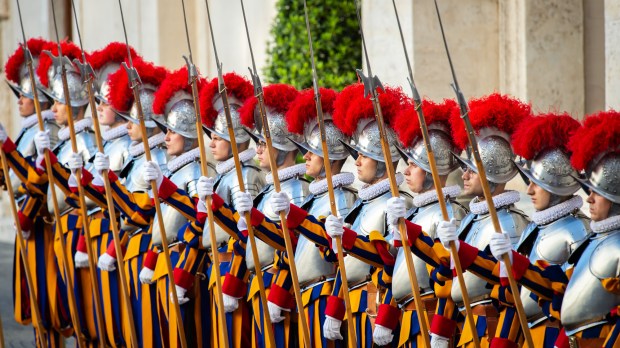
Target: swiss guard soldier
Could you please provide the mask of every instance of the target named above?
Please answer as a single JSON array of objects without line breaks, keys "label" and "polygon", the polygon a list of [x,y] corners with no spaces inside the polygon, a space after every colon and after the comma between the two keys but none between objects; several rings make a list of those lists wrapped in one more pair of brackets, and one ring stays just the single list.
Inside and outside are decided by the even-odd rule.
[{"label": "swiss guard soldier", "polygon": [[[582,129],[578,130],[569,142],[569,148],[572,152],[571,163],[576,170],[585,172],[585,178],[577,179],[589,193],[587,201],[590,205],[591,226],[592,232],[573,252],[566,265],[551,265],[541,259],[532,261],[510,249],[505,238],[496,238],[491,245],[491,251],[497,258],[508,252],[513,262],[513,274],[518,282],[532,291],[545,313],[561,321],[563,328],[554,346],[565,348],[572,347],[615,347],[619,345],[618,318],[617,313],[620,303],[618,260],[620,253],[620,197],[618,193],[620,160],[620,112],[608,111],[588,116],[585,120]],[[567,250],[565,245],[558,249]]]},{"label": "swiss guard soldier", "polygon": [[[400,144],[399,148],[402,158],[408,162],[408,167],[404,170],[405,181],[411,191],[417,194],[413,200],[414,208],[408,212],[407,220],[418,225],[432,238],[436,238],[435,230],[438,223],[443,220],[422,133],[415,108],[411,106],[400,111],[394,122],[394,128],[399,138]],[[402,311],[402,316],[396,342],[398,347],[409,346],[418,347],[424,344],[420,332],[415,305],[404,258],[404,248],[398,248],[393,278],[390,291],[391,295],[385,297],[392,300],[380,306],[378,318],[390,319],[381,323],[377,320],[373,335],[376,344],[385,345],[392,342],[392,333],[395,329]],[[456,103],[452,100],[444,100],[441,104],[424,99],[421,105],[428,129],[429,140],[435,155],[436,165],[449,216],[458,225],[468,211],[455,200],[461,191],[459,185],[445,186],[449,174],[459,167],[454,154],[456,147],[451,135],[450,115],[458,111]],[[422,310],[427,312],[431,321],[436,307],[437,299],[434,293],[434,282],[431,278],[424,260],[412,254],[421,295],[425,306]],[[404,198],[390,198],[387,205],[387,211],[404,210]],[[393,240],[396,247],[402,246],[398,240]]]},{"label": "swiss guard soldier", "polygon": [[[299,93],[293,86],[282,84],[272,84],[263,88],[266,115],[272,142],[277,171],[281,186],[281,192],[286,192],[298,204],[302,203],[308,193],[308,181],[304,179],[305,165],[295,163],[299,150],[292,140],[299,137],[288,131],[288,120],[285,116],[291,104]],[[254,260],[252,252],[246,248],[235,248],[230,274],[242,281],[247,270],[251,275],[247,297],[252,306],[253,317],[252,336],[258,347],[268,347],[266,337],[258,283],[255,277],[255,263],[259,261],[266,290],[268,292],[272,284],[280,286],[290,282],[288,275],[288,266],[284,260],[286,257],[262,240],[256,238],[259,260]],[[254,96],[247,99],[239,111],[242,124],[250,129],[257,129],[256,133],[251,133],[257,143],[257,151],[259,166],[266,171],[270,170],[270,154],[264,139],[264,126],[258,107],[258,100]],[[277,313],[272,316],[274,336],[276,346],[288,346],[297,340],[297,322],[294,311],[294,302],[281,302],[279,306],[273,302],[269,306],[269,313]],[[276,222],[280,220],[280,216],[271,210],[267,202],[275,192],[273,175],[271,171],[265,176],[266,184],[253,201],[249,192],[236,194],[235,199],[244,201],[243,205],[254,206],[268,218]],[[226,276],[223,287],[227,289],[232,288],[230,276]],[[237,267],[236,264],[245,262],[245,267]],[[231,296],[225,293],[226,297]]]},{"label": "swiss guard soldier", "polygon": [[[60,325],[55,313],[51,312],[51,304],[53,291],[57,286],[57,265],[53,262],[36,262],[41,259],[49,260],[53,258],[53,237],[52,226],[44,221],[51,221],[49,213],[44,207],[45,197],[34,198],[12,169],[10,174],[16,201],[20,209],[18,213],[29,258],[27,262],[33,271],[35,291],[42,317],[42,321],[48,334],[48,341],[52,347],[60,345]],[[34,143],[34,136],[38,130],[38,119],[35,111],[34,88],[40,87],[40,80],[35,73],[35,80],[37,85],[33,88],[24,55],[23,47],[18,47],[8,58],[4,69],[8,84],[18,99],[18,107],[21,118],[21,130],[15,142],[16,150],[26,158],[36,158],[36,151]],[[25,272],[19,252],[15,249],[13,276],[14,316],[15,320],[24,326],[31,322],[31,314],[29,289],[25,286]],[[57,143],[57,134],[59,127],[54,120],[53,113],[49,108],[51,104],[42,93],[38,93],[38,97],[45,129],[49,131],[52,147]],[[39,38],[31,38],[26,44],[33,58],[33,69],[37,69],[40,55],[43,49],[49,42]],[[3,133],[0,140],[6,141],[8,135],[2,127]],[[22,204],[27,201],[39,204]],[[40,210],[33,212],[35,206]],[[3,173],[0,180],[4,181]]]}]

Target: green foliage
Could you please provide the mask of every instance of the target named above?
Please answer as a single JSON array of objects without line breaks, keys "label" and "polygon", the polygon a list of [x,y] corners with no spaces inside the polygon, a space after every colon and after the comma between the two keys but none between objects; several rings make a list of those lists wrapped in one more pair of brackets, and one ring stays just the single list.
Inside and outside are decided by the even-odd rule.
[{"label": "green foliage", "polygon": [[[350,0],[308,0],[309,18],[318,77],[320,86],[340,90],[347,85],[357,81],[355,69],[361,67],[361,41],[356,14],[355,2]],[[273,41],[269,42],[268,49],[268,62],[265,72],[268,82],[275,83],[288,83],[299,89],[312,87],[312,69],[304,15],[303,0],[277,0],[277,15],[271,30]]]}]

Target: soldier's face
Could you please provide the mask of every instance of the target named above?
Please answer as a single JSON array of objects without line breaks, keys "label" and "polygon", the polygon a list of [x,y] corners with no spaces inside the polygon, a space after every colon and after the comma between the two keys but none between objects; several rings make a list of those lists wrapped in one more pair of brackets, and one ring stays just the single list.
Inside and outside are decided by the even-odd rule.
[{"label": "soldier's face", "polygon": [[[270,169],[270,153],[267,149],[266,147],[266,143],[262,141],[259,141],[256,148],[257,157],[259,162],[259,165],[261,169],[269,171]],[[279,150],[274,148],[273,151],[277,158],[278,152]]]},{"label": "soldier's face", "polygon": [[306,162],[305,167],[306,165],[306,174],[314,178],[318,178],[323,170],[324,162],[323,158],[309,151],[303,156],[303,157]]},{"label": "soldier's face", "polygon": [[479,176],[474,172],[470,169],[466,169],[463,173],[462,177],[464,185],[462,194],[465,195],[483,196],[483,192],[482,187]]},{"label": "soldier's face", "polygon": [[426,172],[421,168],[417,166],[414,162],[408,160],[408,167],[405,169],[404,174],[406,183],[410,190],[415,193],[422,193],[424,190],[424,181],[426,176]]},{"label": "soldier's face", "polygon": [[17,103],[18,103],[18,107],[20,116],[25,117],[29,116],[34,114],[35,112],[34,100],[28,98],[22,95],[20,95],[20,96]]},{"label": "soldier's face", "polygon": [[588,195],[587,201],[590,205],[589,210],[591,217],[592,221],[600,221],[605,219],[609,217],[609,213],[613,203],[602,196],[598,194],[593,191],[592,190],[589,196]]},{"label": "soldier's face", "polygon": [[109,126],[114,124],[116,119],[116,116],[110,105],[102,102],[98,104],[97,109],[98,115],[98,119],[101,125],[104,125]]},{"label": "soldier's face", "polygon": [[141,128],[137,125],[136,125],[131,122],[127,122],[126,126],[128,130],[128,134],[131,140],[134,141],[141,142],[142,140],[142,135]]},{"label": "soldier's face", "polygon": [[364,183],[369,184],[374,182],[377,170],[377,161],[369,157],[364,156],[361,154],[359,154],[356,160],[355,164],[357,168],[357,173],[358,179]]},{"label": "soldier's face", "polygon": [[530,197],[533,205],[536,210],[539,211],[549,208],[550,201],[551,197],[550,193],[534,183],[535,182],[530,182],[529,187],[528,185],[527,193]]},{"label": "soldier's face", "polygon": [[184,148],[185,138],[181,135],[170,130],[166,134],[165,141],[167,149],[167,154],[170,156],[177,156],[182,154]]},{"label": "soldier's face", "polygon": [[230,143],[224,139],[212,133],[212,139],[209,146],[211,150],[213,156],[216,161],[222,161],[227,160],[230,156],[229,157],[230,149]]},{"label": "soldier's face", "polygon": [[54,115],[54,118],[58,125],[63,126],[67,124],[68,120],[68,115],[66,105],[55,100],[54,104],[51,109]]}]

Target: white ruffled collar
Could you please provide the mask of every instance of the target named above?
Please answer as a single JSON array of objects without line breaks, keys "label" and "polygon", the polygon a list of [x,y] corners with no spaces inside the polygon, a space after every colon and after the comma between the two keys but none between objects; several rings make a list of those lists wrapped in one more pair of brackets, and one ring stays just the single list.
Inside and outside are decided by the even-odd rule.
[{"label": "white ruffled collar", "polygon": [[[233,156],[227,160],[218,163],[216,167],[217,173],[221,175],[229,172],[236,167]],[[247,162],[255,157],[256,153],[254,149],[250,148],[239,153],[239,158],[241,163]]]},{"label": "white ruffled collar", "polygon": [[[418,195],[413,198],[413,205],[417,207],[422,207],[427,205],[438,201],[438,197],[436,189],[431,190],[426,192]],[[461,190],[458,185],[453,185],[455,186],[450,186],[442,188],[443,193],[444,197],[448,197],[452,198],[456,197],[460,194]]]},{"label": "white ruffled collar", "polygon": [[[332,176],[332,183],[334,188],[342,187],[351,185],[354,181],[355,177],[353,173],[346,172],[340,173]],[[309,186],[309,191],[314,195],[319,195],[327,192],[328,188],[326,179],[322,179],[317,181],[313,181]]]},{"label": "white ruffled collar", "polygon": [[[152,149],[161,144],[165,141],[165,133],[159,133],[148,138],[149,149]],[[130,156],[135,157],[142,155],[145,151],[144,147],[142,142],[138,142],[131,145],[128,152]]]},{"label": "white ruffled collar", "polygon": [[167,166],[170,172],[173,173],[179,169],[187,164],[196,160],[200,158],[200,148],[197,147],[176,157],[171,159],[167,162]]},{"label": "white ruffled collar", "polygon": [[583,206],[583,199],[579,196],[574,196],[568,200],[543,210],[534,212],[532,215],[532,221],[540,226],[548,224],[557,220],[579,209]]},{"label": "white ruffled collar", "polygon": [[[493,196],[492,198],[494,205],[497,209],[514,204],[520,200],[520,196],[519,192],[515,191],[507,191],[500,194]],[[478,197],[475,197],[470,203],[470,210],[472,214],[479,215],[486,214],[489,210],[486,200],[478,202]]]},{"label": "white ruffled collar", "polygon": [[[295,177],[299,177],[304,175],[306,171],[305,168],[305,164],[297,164],[290,167],[283,168],[278,170],[278,176],[280,181],[285,181],[291,178]],[[265,179],[267,185],[273,184],[273,176],[271,172],[266,175]]]},{"label": "white ruffled collar", "polygon": [[594,233],[603,233],[612,231],[620,229],[620,215],[616,215],[603,220],[597,222],[593,221],[590,222],[590,227]]},{"label": "white ruffled collar", "polygon": [[[370,185],[366,185],[358,191],[358,197],[364,201],[368,201],[373,199],[382,195],[390,190],[390,183],[388,177],[374,184]],[[396,173],[396,179],[397,185],[401,185],[404,180],[404,177],[402,173]]]},{"label": "white ruffled collar", "polygon": [[[34,114],[21,119],[21,127],[24,128],[29,128],[33,126],[38,123],[38,118],[36,113]],[[43,110],[41,113],[42,117],[44,121],[46,120],[51,121],[49,120],[54,120],[54,116],[52,111],[48,109],[49,110]]]},{"label": "white ruffled collar", "polygon": [[128,134],[128,130],[127,127],[122,124],[118,126],[113,128],[107,129],[106,131],[102,132],[101,136],[104,141],[108,141],[113,140],[119,138]]},{"label": "white ruffled collar", "polygon": [[[85,118],[74,122],[74,126],[75,134],[77,134],[88,128],[92,126],[92,119],[90,118]],[[58,137],[60,141],[64,141],[70,138],[70,131],[68,126],[66,126],[61,129],[60,129],[58,133]]]}]

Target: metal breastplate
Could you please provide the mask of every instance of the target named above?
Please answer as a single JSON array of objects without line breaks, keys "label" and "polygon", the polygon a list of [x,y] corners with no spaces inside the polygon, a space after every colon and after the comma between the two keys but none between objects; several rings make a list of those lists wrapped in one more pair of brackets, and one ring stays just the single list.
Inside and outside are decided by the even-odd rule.
[{"label": "metal breastplate", "polygon": [[[492,233],[496,233],[493,226],[490,216],[487,214],[474,216],[470,213],[464,219],[459,229],[459,236],[466,235],[464,241],[480,250],[484,250],[488,245]],[[516,244],[529,221],[523,213],[511,206],[496,210],[502,231],[509,235],[513,244]],[[470,272],[465,272],[463,275],[468,293],[474,303],[491,294],[491,289],[487,287],[487,282],[480,278]],[[462,293],[458,282],[453,282],[451,292],[453,300],[460,305],[462,301]]]},{"label": "metal breastplate", "polygon": [[[319,248],[311,241],[300,233],[295,253],[295,263],[304,266],[297,269],[300,285],[303,287],[310,285],[321,277],[326,277],[333,276],[335,272],[335,266],[330,262],[325,261]],[[317,196],[310,195],[302,205],[303,209],[307,210],[309,214],[318,218],[331,214],[329,196],[326,192]],[[348,188],[335,188],[334,193],[337,210],[340,216],[346,216],[356,199],[355,192]]]},{"label": "metal breastplate", "polygon": [[[82,155],[82,158],[85,164],[94,155],[97,150],[93,133],[85,130],[76,134],[76,140],[78,153]],[[59,142],[54,150],[59,164],[66,165],[69,157],[73,152],[70,139],[65,140],[67,141]],[[72,208],[66,201],[66,197],[62,190],[57,189],[56,192],[60,216],[66,213]],[[51,184],[48,189],[48,211],[54,212],[51,191]],[[87,197],[85,197],[87,211],[97,207],[96,203]]]},{"label": "metal breastplate", "polygon": [[576,264],[564,295],[561,310],[561,321],[565,328],[567,335],[571,335],[604,320],[605,316],[614,308],[620,304],[620,295],[608,291],[603,288],[601,281],[607,278],[617,278],[620,259],[620,229],[602,234],[596,234],[591,237],[590,242],[585,248]]},{"label": "metal breastplate", "polygon": [[[196,183],[201,175],[199,162],[190,162],[170,175],[169,179],[179,188],[186,191],[190,196],[190,197],[196,194]],[[176,240],[178,233],[181,229],[188,221],[181,213],[171,206],[167,204],[161,205],[167,242],[171,243]],[[161,232],[158,223],[154,223],[152,230],[152,244],[161,244],[162,240]]]},{"label": "metal breastplate", "polygon": [[[219,195],[224,201],[226,204],[234,206],[233,197],[234,193],[239,192],[239,187],[236,172],[234,169],[226,173],[221,175],[216,179],[215,188],[215,193]],[[256,197],[260,191],[265,185],[264,173],[258,168],[245,162],[242,168],[242,173],[246,191],[247,192],[251,193],[252,197]],[[218,245],[227,242],[230,238],[229,234],[222,229],[219,225],[215,224],[215,228],[216,241]],[[211,238],[202,238],[203,246],[208,249],[211,247]],[[205,225],[205,229],[207,229],[209,225]]]},{"label": "metal breastplate", "polygon": [[[398,248],[392,281],[392,291],[394,299],[398,302],[411,295],[411,288],[408,275],[408,272],[405,260],[404,248]],[[432,239],[436,238],[436,226],[438,222],[443,220],[443,218],[439,204],[435,202],[419,208],[415,215],[410,221],[421,226],[423,231],[427,233]],[[412,255],[421,295],[429,294],[433,292],[426,263],[421,259],[412,253]],[[448,213],[450,218],[455,218],[458,225],[467,212],[461,205],[455,202],[448,202],[447,207]]]},{"label": "metal breastplate", "polygon": [[[529,259],[533,263],[538,260],[543,260],[551,264],[558,265],[565,265],[569,257],[580,243],[590,233],[588,219],[581,215],[568,215],[546,225],[538,226],[533,223],[529,224],[522,236],[516,251],[527,254]],[[531,291],[526,288],[522,288],[520,293],[526,314],[529,320],[535,320],[542,317],[543,313],[538,303],[530,297]]]},{"label": "metal breastplate", "polygon": [[[120,173],[120,177],[124,179],[124,185],[129,192],[150,192],[150,185],[141,179],[141,170],[143,164],[146,160],[146,156],[143,154],[136,157],[129,158],[124,165]],[[151,148],[151,159],[159,164],[161,170],[165,173],[167,170],[167,157],[166,150],[160,147]]]},{"label": "metal breastplate", "polygon": [[[291,178],[281,182],[281,191],[287,193],[291,199],[291,203],[299,206],[304,200],[308,192],[308,182],[302,179],[295,178]],[[271,206],[268,202],[271,196],[275,192],[273,185],[268,185],[259,193],[254,202],[255,207],[271,220],[276,222],[280,222],[280,216],[272,211]],[[275,249],[270,246],[257,237],[256,240],[256,245],[258,252],[261,269],[273,263]],[[254,271],[255,263],[251,250],[247,250],[245,258],[247,267],[250,271]]]},{"label": "metal breastplate", "polygon": [[109,156],[110,166],[110,170],[114,171],[117,175],[122,170],[123,166],[126,161],[128,157],[128,149],[130,146],[132,141],[128,135],[123,135],[123,136],[113,139],[104,143],[104,153]]}]

